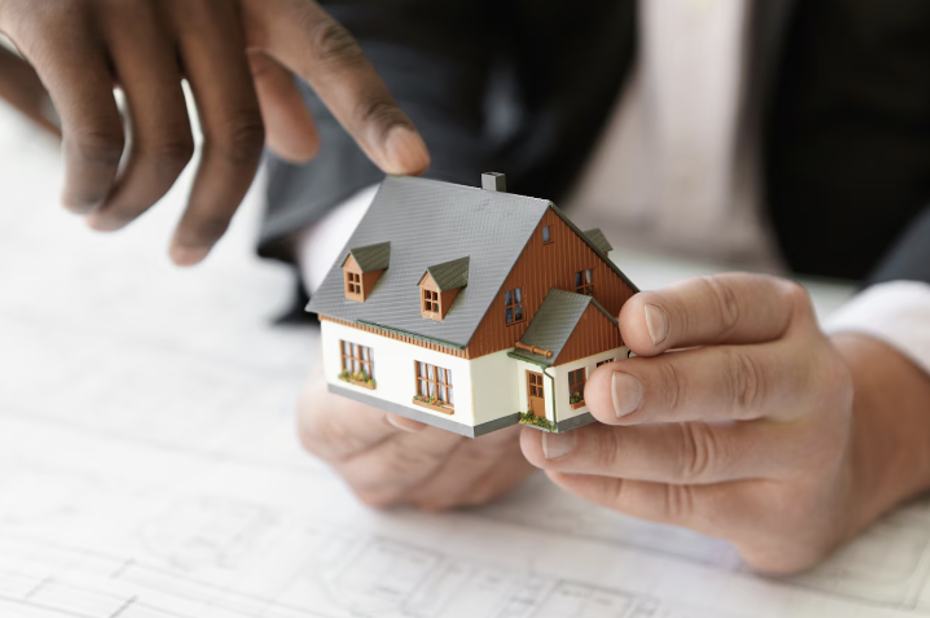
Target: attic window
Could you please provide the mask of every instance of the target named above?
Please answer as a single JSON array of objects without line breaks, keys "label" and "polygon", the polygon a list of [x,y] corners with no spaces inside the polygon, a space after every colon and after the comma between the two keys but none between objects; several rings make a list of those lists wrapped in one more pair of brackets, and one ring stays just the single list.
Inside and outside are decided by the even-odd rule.
[{"label": "attic window", "polygon": [[421,309],[423,313],[439,313],[440,307],[439,292],[423,289],[423,303]]},{"label": "attic window", "polygon": [[465,257],[428,267],[419,282],[421,311],[421,317],[437,321],[443,321],[457,296],[462,289],[467,286],[468,278],[469,258]]},{"label": "attic window", "polygon": [[381,243],[376,245],[372,245],[351,249],[343,262],[342,267],[344,272],[345,296],[347,300],[358,302],[365,302],[382,274],[389,264],[390,254],[390,243]]},{"label": "attic window", "polygon": [[362,294],[361,275],[358,273],[348,271],[345,271],[346,287],[346,295],[349,296],[360,295]]},{"label": "attic window", "polygon": [[542,239],[544,244],[549,244],[553,242],[551,236],[550,226],[543,226],[542,231]]},{"label": "attic window", "polygon": [[587,269],[585,270],[576,272],[575,277],[575,289],[576,293],[586,295],[593,295],[593,273],[592,269]]},{"label": "attic window", "polygon": [[512,324],[524,321],[523,302],[522,288],[516,288],[513,290],[507,290],[504,294],[505,316],[506,325]]}]

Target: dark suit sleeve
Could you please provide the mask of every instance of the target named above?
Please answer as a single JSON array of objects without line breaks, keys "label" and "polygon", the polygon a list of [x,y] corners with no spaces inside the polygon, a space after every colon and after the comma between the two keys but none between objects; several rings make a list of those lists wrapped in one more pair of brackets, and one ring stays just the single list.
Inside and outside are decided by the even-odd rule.
[{"label": "dark suit sleeve", "polygon": [[866,282],[867,286],[895,280],[910,280],[930,283],[930,205],[924,210],[908,228],[881,262],[879,266],[869,277]]}]

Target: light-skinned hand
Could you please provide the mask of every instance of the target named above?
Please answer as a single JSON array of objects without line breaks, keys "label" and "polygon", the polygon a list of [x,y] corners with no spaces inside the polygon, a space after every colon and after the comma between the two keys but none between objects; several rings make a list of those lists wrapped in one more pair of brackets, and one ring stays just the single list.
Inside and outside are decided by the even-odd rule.
[{"label": "light-skinned hand", "polygon": [[637,357],[603,366],[590,375],[583,395],[598,423],[559,435],[525,429],[520,441],[524,454],[560,487],[590,501],[639,518],[681,526],[731,541],[750,565],[767,572],[786,573],[809,567],[905,498],[930,486],[930,379],[917,366],[885,344],[864,335],[826,336],[820,329],[806,291],[797,284],[766,276],[731,274],[691,280],[663,290],[639,294],[625,304],[619,318],[622,336]]},{"label": "light-skinned hand", "polygon": [[[187,79],[194,93],[205,140],[202,158],[187,208],[173,238],[170,255],[179,266],[199,263],[224,233],[254,177],[266,140],[283,158],[300,163],[312,158],[320,145],[316,127],[293,79],[295,75],[307,81],[368,155],[387,174],[419,174],[430,165],[426,147],[407,116],[400,109],[352,36],[313,0],[0,0],[0,32],[10,38],[44,84],[61,118],[66,171],[63,201],[70,210],[88,217],[89,225],[100,230],[118,230],[141,215],[168,191],[193,156],[194,144],[181,81]],[[128,105],[127,118],[122,118],[112,92],[116,85],[124,91]],[[30,94],[13,91],[14,104]],[[131,128],[128,140],[123,121]]]},{"label": "light-skinned hand", "polygon": [[389,413],[328,393],[323,375],[316,372],[309,377],[299,405],[299,435],[305,448],[326,462],[341,476],[364,503],[378,507],[406,504],[428,510],[440,510],[484,504],[502,495],[521,483],[535,471],[519,449],[519,427],[513,427],[474,439],[467,438]]}]

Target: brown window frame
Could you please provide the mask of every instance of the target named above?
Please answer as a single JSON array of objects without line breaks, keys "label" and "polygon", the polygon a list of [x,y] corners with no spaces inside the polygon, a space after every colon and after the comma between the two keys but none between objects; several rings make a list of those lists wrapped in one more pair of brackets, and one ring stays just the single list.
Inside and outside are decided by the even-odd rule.
[{"label": "brown window frame", "polygon": [[607,360],[600,361],[596,363],[596,368],[602,367],[601,366],[609,363],[614,362],[614,359],[605,359]]},{"label": "brown window frame", "polygon": [[[552,233],[552,228],[548,225],[542,227],[542,236],[543,244],[546,245],[552,244],[554,241]],[[548,234],[548,240],[545,238]]]},{"label": "brown window frame", "polygon": [[[568,372],[569,398],[571,398],[577,391],[582,399],[577,403],[582,403],[585,401],[584,392],[586,381],[586,368],[584,367]],[[578,381],[579,373],[580,375],[580,381]]]},{"label": "brown window frame", "polygon": [[[420,361],[415,361],[416,393],[421,396],[427,398],[435,396],[438,403],[449,408],[454,408],[454,389],[451,370]],[[438,379],[440,370],[442,374],[443,380]],[[424,366],[426,370],[426,376],[422,376]],[[430,395],[430,386],[434,387]],[[420,390],[422,385],[425,390]]]},{"label": "brown window frame", "polygon": [[[375,361],[373,359],[373,351],[371,347],[358,344],[340,339],[340,350],[343,370],[351,374],[364,373],[371,379],[375,379],[374,372]],[[367,351],[367,360],[363,354],[363,350]],[[355,370],[356,365],[359,369]]]},{"label": "brown window frame", "polygon": [[441,308],[439,292],[422,288],[421,303],[421,313],[429,315],[430,314],[441,315]]},{"label": "brown window frame", "polygon": [[346,294],[357,295],[363,295],[361,278],[361,274],[345,270],[345,290]]},{"label": "brown window frame", "polygon": [[593,281],[593,268],[589,268],[575,273],[575,292],[579,294],[591,296],[593,295],[594,286]]},{"label": "brown window frame", "polygon": [[[522,287],[518,287],[511,290],[506,290],[503,295],[505,318],[505,322],[508,326],[521,323],[526,320],[526,314],[523,308],[525,300]],[[516,299],[519,295],[519,301]],[[516,316],[519,312],[519,318]],[[508,297],[510,301],[508,305]],[[510,318],[508,321],[508,315]]]}]

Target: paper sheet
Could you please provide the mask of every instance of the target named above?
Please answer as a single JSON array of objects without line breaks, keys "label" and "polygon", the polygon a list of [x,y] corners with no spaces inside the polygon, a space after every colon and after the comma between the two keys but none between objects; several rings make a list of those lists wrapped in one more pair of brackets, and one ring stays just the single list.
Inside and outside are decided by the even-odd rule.
[{"label": "paper sheet", "polygon": [[[290,283],[285,272],[249,256],[257,214],[254,196],[213,259],[201,269],[184,273],[169,267],[163,253],[185,195],[180,190],[128,232],[101,240],[54,206],[59,170],[52,150],[0,112],[0,479],[0,615],[4,618],[391,618],[690,618],[772,616],[909,616],[930,614],[930,502],[919,502],[897,511],[818,569],[799,577],[772,581],[747,573],[728,544],[685,531],[636,521],[587,504],[558,491],[540,477],[496,505],[455,514],[431,515],[402,510],[379,513],[360,506],[337,478],[298,448],[293,431],[294,399],[316,351],[312,330],[268,328],[268,318],[284,307]],[[649,262],[640,275],[655,281],[687,274],[673,265]],[[826,287],[819,297],[828,305],[848,292]]]}]

